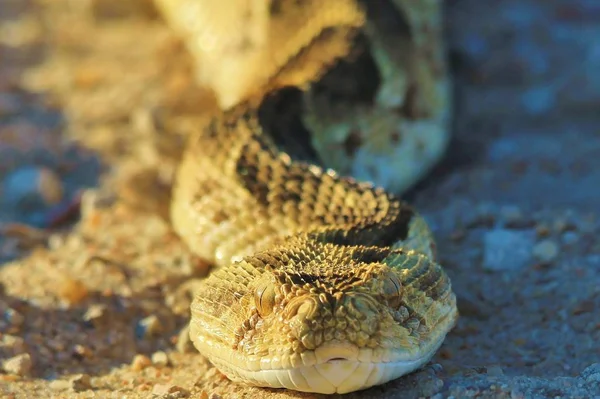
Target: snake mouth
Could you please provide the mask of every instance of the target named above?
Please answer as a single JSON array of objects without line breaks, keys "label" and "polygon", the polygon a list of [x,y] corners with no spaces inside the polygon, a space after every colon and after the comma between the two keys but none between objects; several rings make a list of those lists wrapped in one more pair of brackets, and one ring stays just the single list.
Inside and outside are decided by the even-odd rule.
[{"label": "snake mouth", "polygon": [[231,368],[231,365],[221,365],[221,368],[230,379],[264,387],[277,388],[283,388],[306,392],[325,394],[342,394],[365,389],[388,382],[416,370],[429,361],[435,351],[432,351],[415,360],[408,360],[392,362],[363,362],[339,357],[330,359],[326,362],[313,365],[282,369],[266,369],[254,371],[235,367]]},{"label": "snake mouth", "polygon": [[[195,345],[203,354],[207,355],[212,363],[231,380],[262,387],[284,388],[298,391],[325,394],[341,394],[362,390],[391,381],[419,369],[430,360],[442,344],[448,329],[442,328],[438,333],[416,346],[391,349],[360,347],[350,342],[330,342],[311,351],[306,351],[285,356],[249,356],[232,350],[222,345],[220,341],[213,340],[204,334],[192,334]],[[449,317],[448,322],[453,324],[455,317]]]},{"label": "snake mouth", "polygon": [[314,364],[322,364],[349,361],[359,361],[359,357],[361,352],[359,348],[354,345],[343,343],[330,343],[314,350]]},{"label": "snake mouth", "polygon": [[212,358],[211,360],[229,379],[263,387],[292,389],[298,391],[326,394],[341,394],[365,389],[388,382],[418,369],[428,362],[442,343],[443,338],[431,345],[411,354],[401,351],[382,351],[378,353],[349,344],[330,344],[305,353],[296,362],[291,358],[284,362],[279,360],[262,358],[260,362],[242,364],[229,361],[224,358]]}]

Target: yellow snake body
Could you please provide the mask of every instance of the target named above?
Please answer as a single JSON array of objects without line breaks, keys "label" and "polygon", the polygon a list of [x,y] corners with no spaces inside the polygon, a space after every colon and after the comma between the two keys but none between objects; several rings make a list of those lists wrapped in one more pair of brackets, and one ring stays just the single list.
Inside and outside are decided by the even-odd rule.
[{"label": "yellow snake body", "polygon": [[[350,54],[352,47],[347,39],[357,19],[345,26],[327,18],[330,27],[325,35],[319,27],[292,57],[278,67],[276,73],[262,85],[262,90],[217,115],[189,141],[179,169],[171,203],[172,222],[176,231],[196,254],[214,263],[217,268],[199,287],[191,307],[190,337],[199,351],[230,379],[253,385],[322,393],[345,393],[384,383],[422,367],[434,354],[457,319],[456,301],[447,275],[436,261],[433,238],[424,220],[411,207],[382,189],[341,176],[310,163],[294,160],[286,153],[279,150],[272,137],[275,130],[293,132],[298,120],[284,117],[286,108],[268,108],[269,101],[284,91],[281,87],[306,80],[299,90],[305,93],[334,60]],[[323,59],[323,49],[330,49],[331,60]],[[295,3],[289,0],[271,3]]]}]

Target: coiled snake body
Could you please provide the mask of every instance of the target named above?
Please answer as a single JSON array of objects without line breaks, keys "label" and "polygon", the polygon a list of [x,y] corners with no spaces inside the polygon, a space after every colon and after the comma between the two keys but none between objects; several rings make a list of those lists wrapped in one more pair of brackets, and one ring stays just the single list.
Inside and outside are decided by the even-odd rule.
[{"label": "coiled snake body", "polygon": [[[194,252],[219,266],[201,285],[191,307],[190,337],[199,351],[230,379],[254,385],[323,393],[345,393],[384,383],[419,368],[433,356],[457,318],[456,301],[447,275],[436,261],[432,236],[424,220],[410,207],[384,190],[343,177],[310,163],[296,160],[278,149],[270,133],[297,127],[299,120],[282,116],[281,111],[266,111],[285,120],[275,124],[272,116],[265,118],[264,105],[285,86],[299,86],[304,94],[334,61],[349,54],[353,46],[332,46],[335,37],[347,39],[360,23],[345,24],[328,22],[333,28],[324,36],[320,27],[277,71],[263,86],[263,90],[217,115],[189,141],[179,170],[171,204],[172,221],[176,231]],[[332,60],[315,57],[327,48]]]}]

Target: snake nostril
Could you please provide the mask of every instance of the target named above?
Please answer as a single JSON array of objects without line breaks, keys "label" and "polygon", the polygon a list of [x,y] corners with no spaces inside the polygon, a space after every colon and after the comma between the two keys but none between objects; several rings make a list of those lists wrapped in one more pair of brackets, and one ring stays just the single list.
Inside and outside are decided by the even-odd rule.
[{"label": "snake nostril", "polygon": [[348,360],[347,358],[343,357],[336,357],[329,359],[328,362],[339,361],[344,361]]}]

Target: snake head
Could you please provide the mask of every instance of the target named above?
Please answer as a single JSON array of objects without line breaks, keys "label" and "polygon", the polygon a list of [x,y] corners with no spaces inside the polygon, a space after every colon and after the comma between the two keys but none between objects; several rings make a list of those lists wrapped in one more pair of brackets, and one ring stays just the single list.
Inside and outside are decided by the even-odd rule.
[{"label": "snake head", "polygon": [[[192,306],[191,336],[197,348],[231,379],[247,381],[252,378],[259,385],[280,386],[320,392],[342,392],[358,384],[364,387],[382,383],[418,368],[434,354],[456,318],[455,298],[450,289],[449,279],[440,267],[425,255],[414,251],[342,246],[318,243],[314,246],[267,252],[249,257],[226,268],[218,270],[202,283]],[[309,381],[304,388],[292,381]]]}]

